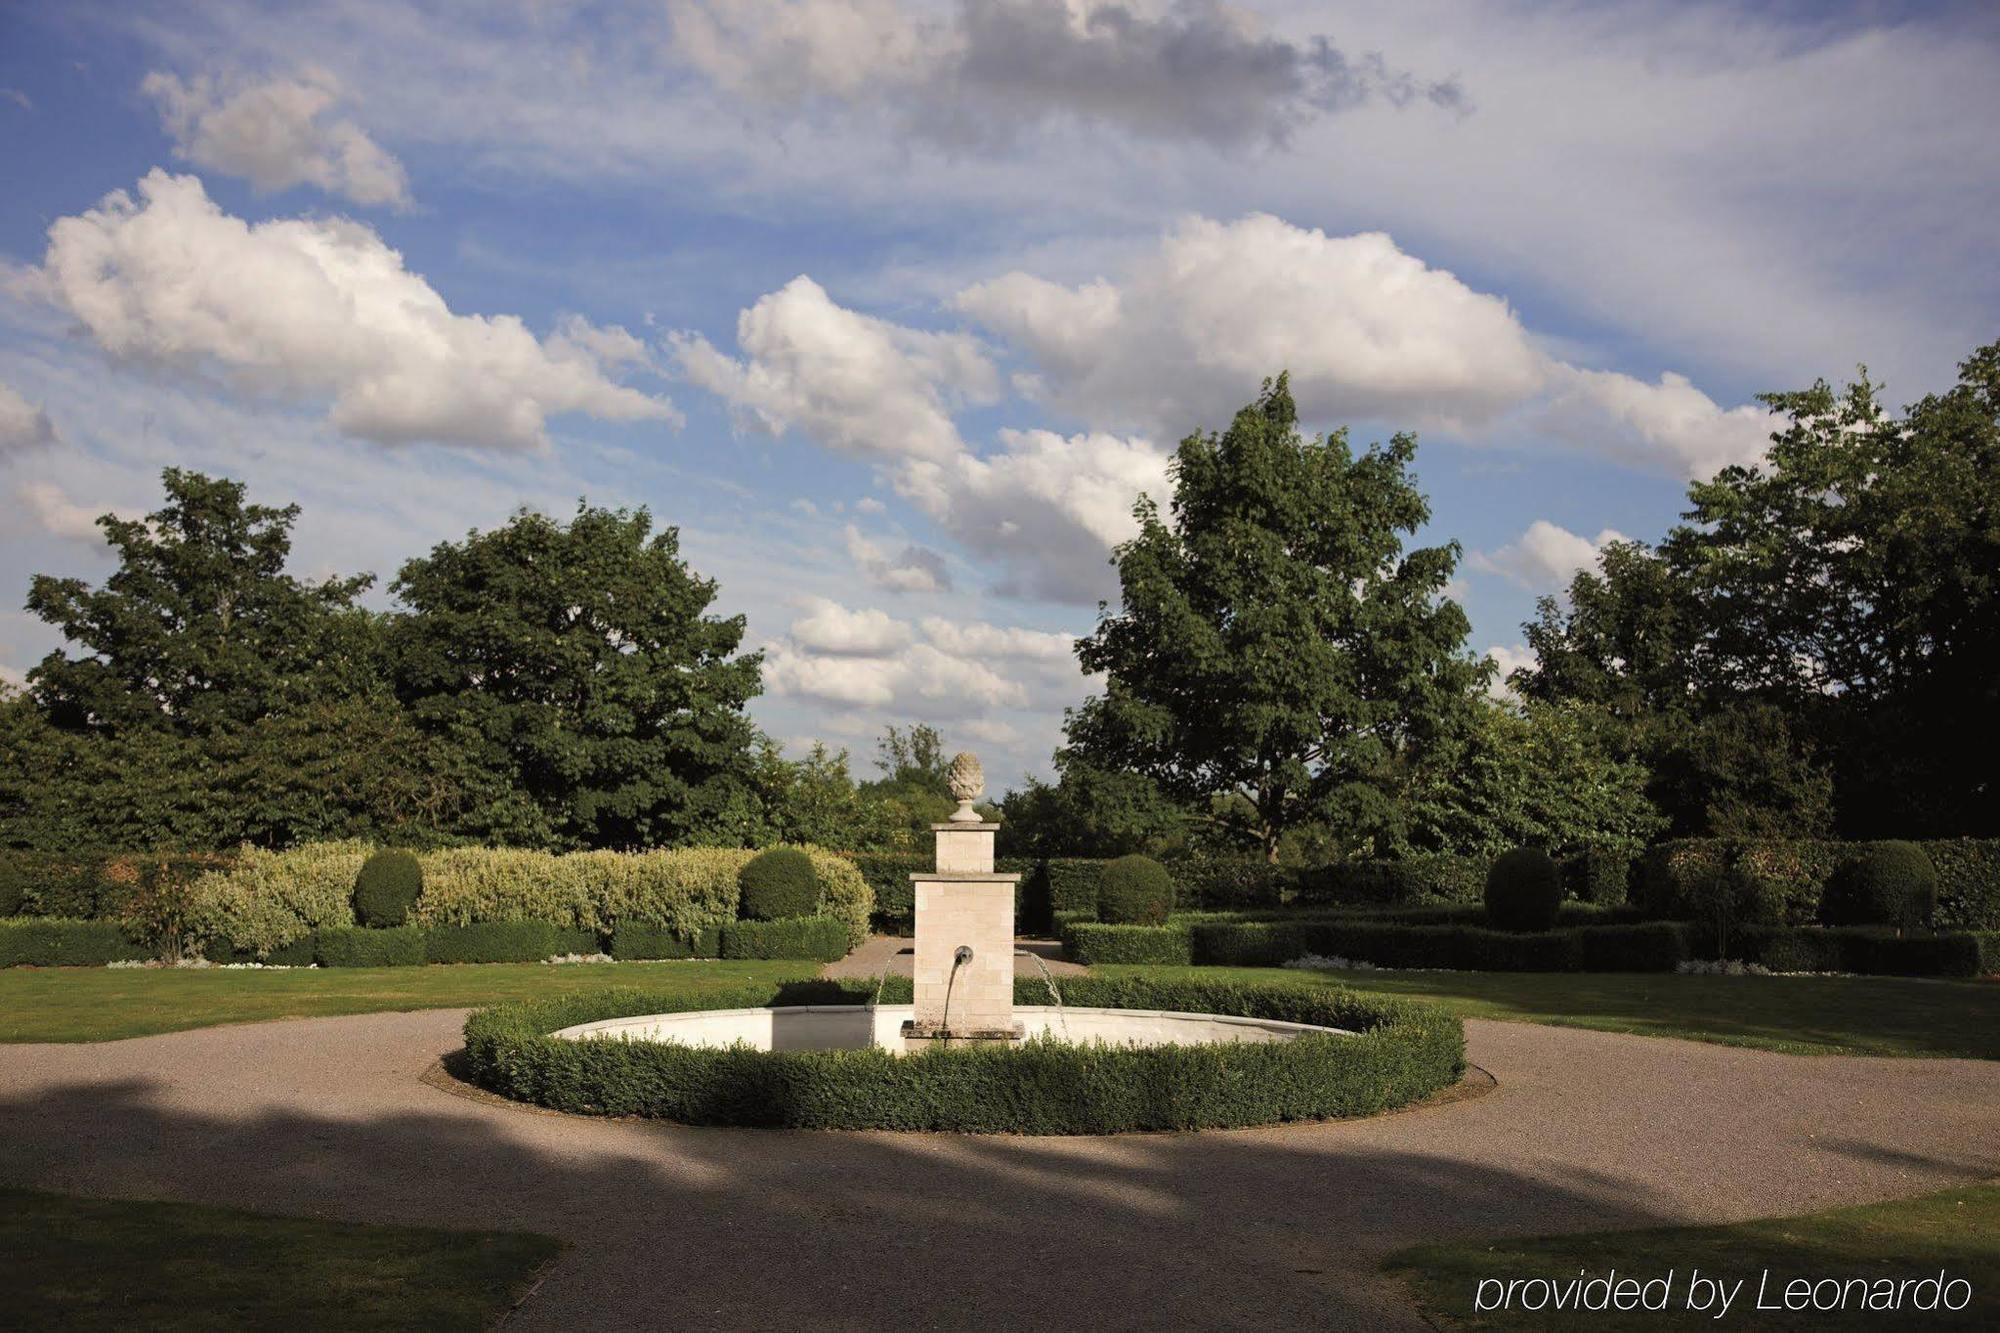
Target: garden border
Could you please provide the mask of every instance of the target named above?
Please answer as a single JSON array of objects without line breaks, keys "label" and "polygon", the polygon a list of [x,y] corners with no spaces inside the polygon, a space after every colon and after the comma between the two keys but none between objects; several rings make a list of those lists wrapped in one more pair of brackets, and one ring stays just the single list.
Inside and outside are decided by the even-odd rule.
[{"label": "garden border", "polygon": [[[654,1118],[689,1124],[804,1129],[863,1129],[1068,1135],[1235,1127],[1367,1115],[1409,1106],[1455,1084],[1466,1070],[1463,1023],[1431,1005],[1331,986],[1251,985],[1183,980],[1066,978],[1063,999],[1073,1006],[1227,1014],[1350,1029],[1355,1035],[1304,1036],[1288,1042],[1124,1047],[1032,1041],[1016,1046],[974,1045],[905,1056],[878,1049],[778,1052],[625,1041],[574,1041],[550,1035],[580,1023],[655,1013],[816,1004],[867,1004],[878,995],[875,981],[787,983],[690,997],[619,991],[510,1003],[475,1012],[465,1024],[465,1070],[471,1082],[513,1100],[573,1113]],[[881,986],[882,1001],[908,1003],[909,981],[893,978]],[[1017,981],[1017,1004],[1046,999],[1041,980]]]}]

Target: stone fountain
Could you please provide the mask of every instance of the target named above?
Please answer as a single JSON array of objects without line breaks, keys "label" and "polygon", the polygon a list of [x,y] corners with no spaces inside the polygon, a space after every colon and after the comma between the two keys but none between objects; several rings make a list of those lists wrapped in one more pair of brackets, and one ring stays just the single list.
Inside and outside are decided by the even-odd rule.
[{"label": "stone fountain", "polygon": [[974,754],[961,752],[953,758],[948,773],[949,789],[959,808],[947,821],[934,825],[935,870],[912,874],[915,919],[914,976],[914,1016],[902,1029],[904,1049],[915,1053],[939,1042],[1018,1041],[1026,1030],[1014,1018],[1015,896],[1019,876],[994,872],[997,822],[981,821],[972,804],[984,791],[983,768]]}]

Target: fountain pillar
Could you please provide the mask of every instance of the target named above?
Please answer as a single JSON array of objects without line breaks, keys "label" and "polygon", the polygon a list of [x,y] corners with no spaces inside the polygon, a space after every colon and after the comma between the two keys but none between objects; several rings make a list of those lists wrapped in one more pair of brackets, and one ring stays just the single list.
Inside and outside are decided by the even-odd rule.
[{"label": "fountain pillar", "polygon": [[971,803],[983,790],[983,773],[976,757],[963,752],[952,760],[949,783],[960,808],[949,821],[934,825],[935,871],[912,874],[915,915],[914,981],[915,1018],[904,1027],[905,1049],[915,1053],[934,1043],[1016,1040],[1023,1034],[1013,1017],[1015,895],[1019,875],[994,873],[994,844],[999,823],[981,821]]}]

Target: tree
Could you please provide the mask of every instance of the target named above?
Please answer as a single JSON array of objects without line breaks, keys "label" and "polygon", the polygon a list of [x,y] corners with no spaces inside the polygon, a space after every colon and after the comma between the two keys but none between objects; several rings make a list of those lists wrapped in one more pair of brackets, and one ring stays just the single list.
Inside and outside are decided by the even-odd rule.
[{"label": "tree", "polygon": [[500,528],[446,544],[404,565],[392,588],[409,611],[394,620],[392,639],[398,692],[426,733],[451,739],[506,797],[470,815],[463,832],[500,841],[560,847],[634,847],[712,840],[737,808],[749,776],[753,730],[743,707],[758,691],[761,653],[739,654],[744,619],[707,616],[716,585],[691,573],[679,554],[677,529],[653,530],[649,511],[608,510],[581,504],[568,524],[524,510]]},{"label": "tree", "polygon": [[830,848],[855,851],[886,850],[904,845],[900,813],[863,795],[851,776],[847,750],[831,751],[817,740],[807,755],[796,761],[787,759],[776,741],[760,736],[751,770],[752,802],[739,829],[741,846],[811,843]]},{"label": "tree", "polygon": [[118,568],[95,590],[81,579],[37,575],[25,606],[83,651],[73,658],[57,650],[29,673],[30,690],[57,727],[111,734],[133,729],[160,729],[191,737],[251,722],[326,698],[364,691],[374,671],[374,622],[354,601],[373,581],[368,575],[304,585],[285,572],[298,508],[246,504],[243,484],[170,467],[162,473],[167,502],[143,521],[107,515],[97,521],[118,558]]},{"label": "tree", "polygon": [[1489,665],[1464,653],[1467,618],[1443,592],[1460,552],[1456,545],[1402,549],[1430,512],[1407,471],[1417,444],[1407,433],[1355,457],[1342,430],[1319,440],[1302,438],[1286,378],[1282,375],[1220,435],[1195,433],[1181,442],[1174,463],[1170,520],[1145,496],[1134,510],[1142,531],[1115,552],[1123,601],[1077,649],[1085,671],[1107,675],[1106,690],[1066,716],[1069,746],[1079,759],[1103,770],[1131,770],[1152,779],[1167,796],[1200,810],[1216,795],[1239,796],[1249,812],[1249,835],[1274,862],[1286,828],[1305,821],[1329,820],[1363,838],[1386,837],[1393,826],[1395,788],[1414,762],[1470,725]]},{"label": "tree", "polygon": [[1490,701],[1478,711],[1479,721],[1462,744],[1436,753],[1411,785],[1404,805],[1407,850],[1493,857],[1515,847],[1535,847],[1561,856],[1592,848],[1635,856],[1665,823],[1646,796],[1649,779],[1646,767],[1623,754],[1619,723],[1600,706],[1574,703],[1530,704],[1521,709]]},{"label": "tree", "polygon": [[1031,778],[999,801],[1001,824],[998,837],[1002,855],[1042,857],[1066,856],[1113,857],[1134,853],[1159,854],[1184,840],[1185,812],[1163,796],[1154,781],[1137,773],[1095,769],[1070,752],[1059,756],[1057,782],[1047,783]]}]

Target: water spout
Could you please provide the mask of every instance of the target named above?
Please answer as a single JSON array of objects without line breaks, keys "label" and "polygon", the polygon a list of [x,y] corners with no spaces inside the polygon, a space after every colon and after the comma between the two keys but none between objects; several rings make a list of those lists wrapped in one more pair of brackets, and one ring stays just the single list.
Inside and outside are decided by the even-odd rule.
[{"label": "water spout", "polygon": [[967,945],[961,944],[954,952],[952,967],[948,977],[940,1028],[943,1041],[948,1045],[950,1038],[950,1027],[949,1020],[952,992],[958,970],[973,959],[973,950]]},{"label": "water spout", "polygon": [[1034,961],[1043,978],[1044,984],[1057,1009],[1059,1027],[1066,1042],[1069,1038],[1066,1017],[1060,992],[1045,962],[1040,955],[1028,950],[1015,950],[1015,957],[1027,957]]}]

